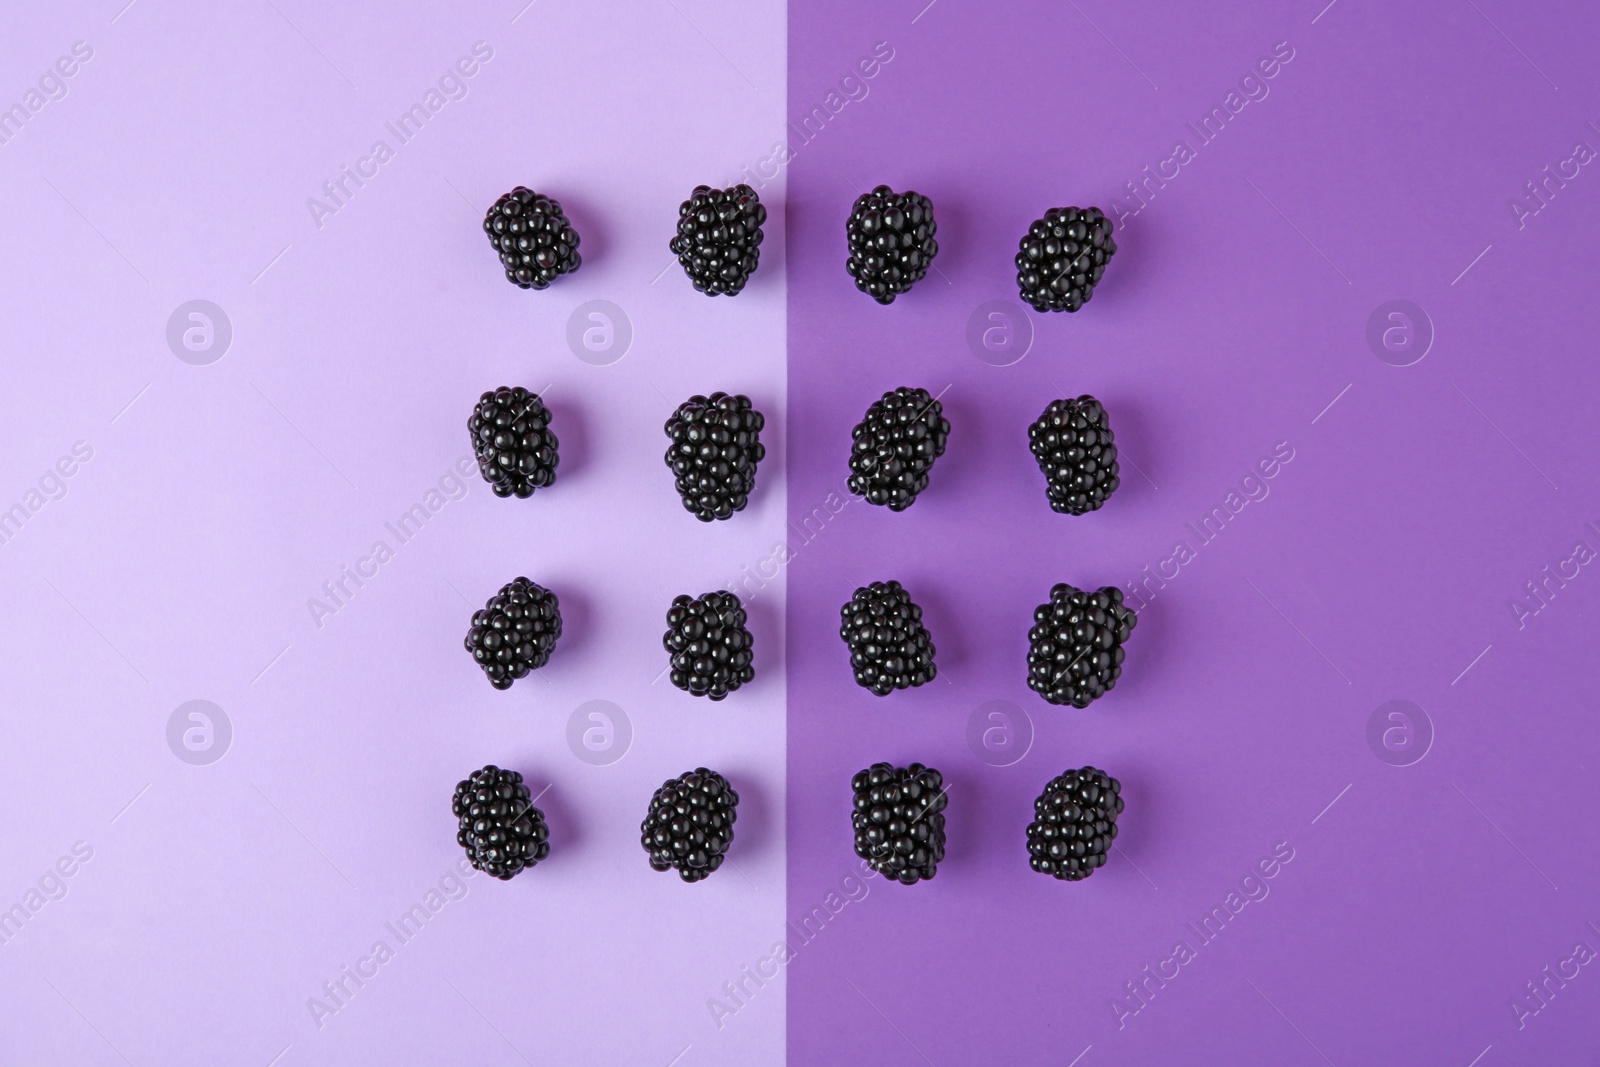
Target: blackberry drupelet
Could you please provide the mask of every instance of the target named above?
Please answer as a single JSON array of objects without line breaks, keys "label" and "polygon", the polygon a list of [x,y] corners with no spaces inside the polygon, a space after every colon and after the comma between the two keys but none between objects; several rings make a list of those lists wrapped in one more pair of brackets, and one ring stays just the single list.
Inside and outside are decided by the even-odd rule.
[{"label": "blackberry drupelet", "polygon": [[1099,509],[1120,484],[1117,450],[1105,407],[1092,396],[1086,394],[1075,399],[1054,399],[1029,429],[1030,448],[1046,480],[1047,497],[1053,510],[1064,514],[1079,515]]},{"label": "blackberry drupelet", "polygon": [[872,404],[852,432],[849,490],[872,504],[888,507],[892,511],[904,511],[928,485],[930,467],[945,452],[950,426],[938,401],[922,388],[901,387],[886,393]]},{"label": "blackberry drupelet", "polygon": [[458,843],[465,849],[472,867],[505,881],[546,858],[549,852],[548,831],[542,811],[532,805],[529,790],[520,773],[488,765],[456,785],[452,808],[459,821]]},{"label": "blackberry drupelet", "polygon": [[1113,687],[1121,674],[1124,657],[1123,645],[1136,625],[1136,613],[1124,605],[1122,590],[1108,586],[1091,593],[1062,582],[1051,589],[1049,602],[1037,607],[1029,634],[1028,685],[1050,703],[1084,708]]},{"label": "blackberry drupelet", "polygon": [[641,825],[641,843],[648,854],[651,868],[657,871],[676,869],[684,882],[696,882],[706,878],[720,867],[732,841],[739,799],[737,793],[722,775],[702,767],[666,781],[653,795],[646,817]]},{"label": "blackberry drupelet", "polygon": [[525,498],[554,482],[559,461],[558,440],[550,428],[551,413],[539,395],[521,387],[503,387],[482,394],[467,425],[481,474],[497,496]]},{"label": "blackberry drupelet", "polygon": [[562,630],[558,599],[555,594],[520,575],[490,598],[483,609],[474,613],[465,646],[496,689],[506,690],[517,680],[546,664]]},{"label": "blackberry drupelet", "polygon": [[923,685],[936,677],[935,647],[922,621],[922,611],[898,581],[877,582],[856,589],[850,601],[841,608],[841,636],[849,648],[856,683],[880,696],[885,696],[894,690]]},{"label": "blackberry drupelet", "polygon": [[675,598],[667,614],[668,629],[663,637],[663,645],[670,655],[670,679],[673,685],[692,694],[718,701],[754,678],[752,636],[746,625],[747,617],[740,599],[732,592],[718,591],[695,597],[680,595]]},{"label": "blackberry drupelet", "polygon": [[947,802],[940,772],[915,762],[904,768],[880,761],[852,778],[853,802],[852,822],[857,855],[869,862],[873,869],[907,886],[934,877],[945,850],[945,810]]},{"label": "blackberry drupelet", "polygon": [[557,201],[522,186],[500,197],[487,213],[483,225],[492,245],[498,252],[508,280],[523,289],[545,289],[560,275],[576,271],[582,263],[578,250],[579,238]]},{"label": "blackberry drupelet", "polygon": [[858,289],[882,304],[891,304],[897,295],[907,292],[915,282],[923,278],[938,250],[933,207],[929,198],[911,191],[901,194],[894,193],[888,185],[879,185],[870,192],[857,197],[847,223],[849,255],[846,266]]},{"label": "blackberry drupelet", "polygon": [[1113,222],[1098,208],[1051,208],[1043,218],[1035,221],[1022,239],[1015,261],[1021,297],[1037,311],[1076,311],[1089,300],[1116,248],[1112,235]]},{"label": "blackberry drupelet", "polygon": [[1067,771],[1050,781],[1034,804],[1035,818],[1027,827],[1027,847],[1032,869],[1060,880],[1076,881],[1085,879],[1104,864],[1117,832],[1116,819],[1125,807],[1118,780],[1091,766]]},{"label": "blackberry drupelet", "polygon": [[738,295],[758,265],[766,212],[756,192],[749,185],[741,184],[729,189],[714,189],[703,185],[695,187],[690,198],[681,204],[677,232],[668,245],[697,290],[708,295]]},{"label": "blackberry drupelet", "polygon": [[745,395],[732,395],[718,391],[708,396],[698,394],[679,406],[665,424],[665,432],[672,442],[664,457],[675,477],[677,490],[686,509],[704,522],[727,518],[744,509],[753,490],[758,463],[765,457],[765,447],[759,442],[765,419]]}]

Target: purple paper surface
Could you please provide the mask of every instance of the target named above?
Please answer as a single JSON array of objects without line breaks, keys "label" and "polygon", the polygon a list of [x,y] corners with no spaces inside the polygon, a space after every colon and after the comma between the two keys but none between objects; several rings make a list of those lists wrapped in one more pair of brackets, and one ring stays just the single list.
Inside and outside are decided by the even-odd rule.
[{"label": "purple paper surface", "polygon": [[[1593,698],[1596,579],[1573,557],[1598,551],[1591,295],[1600,202],[1573,144],[1598,145],[1593,11],[1484,4],[979,5],[918,0],[890,5],[819,3],[790,8],[790,118],[815,117],[789,165],[791,520],[823,508],[789,563],[789,1062],[1063,1064],[1588,1063],[1600,1038],[1600,981],[1581,957],[1600,947]],[[1086,711],[1049,706],[1024,685],[1030,613],[1056,581],[1125,586],[1141,611],[1117,688]],[[948,853],[934,880],[910,888],[852,876],[849,776],[878,759],[936,765],[949,781]],[[842,489],[850,428],[881,392],[905,384],[940,393],[953,430],[926,492],[907,513],[823,502]],[[1121,778],[1127,807],[1111,862],[1085,883],[1059,883],[1029,870],[1023,841],[1034,798],[1053,775],[1087,763]],[[1074,315],[1021,311],[1011,261],[1026,226],[1050,207],[1094,204],[1120,216],[1117,255],[1088,306]],[[888,308],[871,303],[845,276],[843,221],[854,197],[880,183],[931,196],[939,224],[937,269]],[[1101,512],[1072,518],[1048,510],[1025,430],[1051,398],[1090,392],[1106,402],[1123,456],[1122,487]],[[856,585],[896,577],[924,607],[941,666],[932,685],[879,699],[852,684],[837,613]],[[1031,349],[1019,351],[967,343],[973,315],[986,327],[1031,326]],[[893,55],[871,78],[846,79],[875,48]],[[1013,307],[1012,319],[988,320],[986,302]],[[1524,185],[1557,174],[1539,202]],[[989,701],[1015,707],[1008,730]]]}]

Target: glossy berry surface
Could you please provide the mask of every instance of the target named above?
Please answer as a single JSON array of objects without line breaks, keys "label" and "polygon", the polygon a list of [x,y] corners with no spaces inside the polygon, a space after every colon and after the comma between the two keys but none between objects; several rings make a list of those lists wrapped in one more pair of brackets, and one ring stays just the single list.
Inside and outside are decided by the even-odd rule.
[{"label": "glossy berry surface", "polygon": [[532,805],[529,790],[520,773],[488,765],[457,784],[451,808],[459,823],[458,842],[466,851],[471,866],[501,880],[508,880],[547,857],[549,852],[548,831],[542,811]]},{"label": "glossy berry surface", "polygon": [[559,459],[557,438],[550,428],[551,414],[540,396],[522,387],[503,387],[482,394],[467,424],[480,472],[496,496],[525,498],[554,483]]},{"label": "glossy berry surface", "polygon": [[886,185],[880,185],[856,199],[847,223],[848,258],[846,268],[858,288],[881,304],[889,304],[924,277],[938,251],[933,206],[928,198],[915,192],[895,193]]},{"label": "glossy berry surface", "polygon": [[946,449],[950,427],[940,403],[926,389],[901,387],[886,393],[872,404],[852,432],[849,490],[872,504],[900,512],[911,506],[928,484],[931,467]]},{"label": "glossy berry surface", "polygon": [[1108,586],[1091,593],[1062,582],[1051,589],[1049,601],[1034,610],[1034,624],[1029,632],[1028,685],[1050,703],[1084,708],[1114,687],[1122,672],[1123,646],[1136,624],[1136,614],[1124,605],[1122,590]]},{"label": "glossy berry surface", "polygon": [[465,646],[496,689],[506,690],[517,680],[546,664],[563,627],[556,594],[524,577],[518,577],[504,587],[473,615]]},{"label": "glossy berry surface", "polygon": [[665,432],[671,442],[664,459],[674,474],[676,488],[685,508],[703,522],[726,519],[745,508],[754,486],[758,466],[767,453],[759,438],[765,423],[762,413],[754,409],[749,397],[718,392],[694,396],[679,406],[665,424]]},{"label": "glossy berry surface", "polygon": [[713,189],[705,185],[697,186],[681,206],[677,230],[669,245],[696,290],[709,295],[738,295],[757,268],[767,213],[754,189],[744,183],[729,189]]},{"label": "glossy berry surface", "polygon": [[700,882],[720,867],[732,842],[739,798],[737,793],[722,775],[703,767],[666,781],[652,796],[646,817],[641,825],[641,844],[648,854],[651,869],[662,872],[675,869],[684,882]]},{"label": "glossy berry surface", "polygon": [[873,869],[907,886],[934,877],[945,852],[945,810],[947,803],[940,773],[917,762],[902,768],[880,761],[852,778],[853,803],[852,820],[857,855],[869,862]]},{"label": "glossy berry surface", "polygon": [[753,679],[753,638],[747,627],[746,613],[739,598],[731,592],[719,591],[695,597],[680,595],[675,598],[667,614],[668,629],[663,637],[663,645],[670,655],[670,679],[673,685],[691,694],[719,701]]},{"label": "glossy berry surface", "polygon": [[1051,208],[1043,218],[1035,221],[1022,239],[1015,261],[1021,298],[1037,311],[1076,311],[1089,300],[1116,248],[1112,235],[1113,223],[1099,208]]},{"label": "glossy berry surface", "polygon": [[895,690],[923,685],[936,678],[935,647],[922,620],[922,611],[898,581],[888,581],[857,588],[851,600],[841,608],[841,635],[850,651],[851,663],[856,683],[882,697]]},{"label": "glossy berry surface", "polygon": [[1105,407],[1091,395],[1084,395],[1073,399],[1058,399],[1051,402],[1029,429],[1029,446],[1046,480],[1046,493],[1051,508],[1058,513],[1079,515],[1099,509],[1120,484],[1117,450]]},{"label": "glossy berry surface", "polygon": [[1027,827],[1027,848],[1033,870],[1066,881],[1082,881],[1104,864],[1117,832],[1116,820],[1126,807],[1120,793],[1120,783],[1094,766],[1065,772],[1050,781],[1034,804],[1035,818]]},{"label": "glossy berry surface", "polygon": [[579,238],[557,201],[519,185],[498,199],[486,214],[483,227],[503,266],[508,280],[523,289],[546,289],[558,276],[576,271],[580,265]]}]

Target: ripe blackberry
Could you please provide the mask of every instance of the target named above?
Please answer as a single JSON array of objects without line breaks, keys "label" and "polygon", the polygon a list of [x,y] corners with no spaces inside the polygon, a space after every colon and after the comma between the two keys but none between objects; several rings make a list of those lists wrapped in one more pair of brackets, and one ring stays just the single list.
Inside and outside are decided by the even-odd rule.
[{"label": "ripe blackberry", "polygon": [[483,393],[469,419],[468,426],[480,472],[497,496],[525,498],[554,482],[559,461],[558,440],[550,428],[551,413],[539,395],[519,386],[514,388],[504,387]]},{"label": "ripe blackberry", "polygon": [[1099,509],[1120,484],[1117,450],[1105,407],[1092,396],[1086,394],[1075,399],[1054,399],[1029,429],[1030,448],[1046,480],[1047,497],[1053,511],[1078,516]]},{"label": "ripe blackberry", "polygon": [[732,395],[718,391],[709,396],[695,395],[679,406],[665,424],[665,432],[672,442],[664,457],[676,480],[676,487],[685,508],[703,522],[726,518],[746,507],[749,493],[753,490],[757,466],[766,454],[759,438],[765,419],[745,395]]},{"label": "ripe blackberry", "polygon": [[855,854],[868,861],[873,869],[907,886],[934,877],[945,850],[945,809],[947,801],[939,771],[915,762],[904,768],[880,761],[852,778],[853,801],[852,824],[855,831]]},{"label": "ripe blackberry", "polygon": [[474,613],[465,646],[496,689],[506,690],[517,680],[546,664],[563,627],[556,594],[520,575],[490,598],[483,609]]},{"label": "ripe blackberry", "polygon": [[658,871],[676,869],[684,882],[696,882],[706,878],[720,867],[732,841],[739,799],[737,793],[722,775],[702,767],[666,781],[652,796],[647,814],[641,825],[641,844],[648,853],[651,869]]},{"label": "ripe blackberry", "polygon": [[675,597],[667,614],[668,629],[663,637],[663,645],[670,654],[670,679],[673,685],[692,694],[718,701],[754,678],[752,636],[746,625],[746,613],[739,598],[731,592],[719,591],[692,597],[683,594]]},{"label": "ripe blackberry", "polygon": [[897,295],[907,292],[915,282],[923,278],[938,251],[933,206],[928,198],[912,191],[901,194],[894,193],[888,185],[879,185],[870,192],[857,197],[847,223],[849,254],[846,266],[858,289],[882,304],[891,304]]},{"label": "ripe blackberry", "polygon": [[1076,311],[1089,300],[1116,248],[1112,235],[1113,222],[1098,208],[1051,208],[1043,218],[1035,221],[1022,239],[1015,261],[1021,298],[1038,311]]},{"label": "ripe blackberry", "polygon": [[762,226],[768,216],[756,192],[749,185],[742,184],[722,191],[701,184],[681,206],[677,233],[668,245],[697,290],[708,295],[737,295],[757,268],[763,235]]},{"label": "ripe blackberry", "polygon": [[898,581],[877,582],[856,589],[850,601],[841,608],[841,636],[849,648],[856,682],[880,697],[896,690],[922,685],[936,678],[935,647],[922,621],[922,611]]},{"label": "ripe blackberry", "polygon": [[1049,602],[1035,609],[1033,627],[1029,630],[1028,685],[1050,703],[1084,708],[1115,686],[1124,660],[1123,645],[1136,625],[1136,613],[1124,605],[1122,590],[1108,586],[1091,593],[1062,582],[1051,589]]},{"label": "ripe blackberry", "polygon": [[1027,827],[1027,846],[1033,870],[1063,880],[1076,881],[1085,879],[1104,864],[1117,832],[1116,819],[1126,806],[1120,795],[1120,782],[1091,766],[1065,772],[1049,782],[1034,804],[1035,818]]},{"label": "ripe blackberry", "polygon": [[576,271],[582,262],[578,252],[579,238],[557,201],[519,185],[496,201],[486,215],[483,226],[505,269],[507,280],[524,289],[545,289],[558,276]]},{"label": "ripe blackberry", "polygon": [[472,867],[501,880],[508,880],[547,857],[549,852],[548,831],[542,811],[533,806],[529,790],[520,773],[488,765],[457,784],[451,808],[459,820],[458,843],[465,849]]},{"label": "ripe blackberry", "polygon": [[852,432],[849,490],[872,504],[890,507],[890,511],[903,511],[914,503],[918,494],[928,486],[930,467],[945,451],[951,424],[943,416],[942,405],[924,389],[901,387],[886,393],[872,404]]}]

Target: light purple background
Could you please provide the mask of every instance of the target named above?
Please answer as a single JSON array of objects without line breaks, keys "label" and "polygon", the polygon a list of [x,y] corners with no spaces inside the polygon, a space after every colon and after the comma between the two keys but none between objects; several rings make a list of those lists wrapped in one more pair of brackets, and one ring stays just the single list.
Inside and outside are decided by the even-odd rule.
[{"label": "light purple background", "polygon": [[[715,706],[656,682],[670,597],[718,588],[766,550],[783,524],[783,213],[774,211],[762,272],[736,303],[693,293],[667,253],[679,203],[697,182],[728,182],[782,127],[784,32],[781,8],[683,0],[598,13],[563,3],[326,7],[284,0],[229,7],[141,0],[117,16],[122,2],[12,11],[0,54],[7,105],[80,38],[95,56],[0,154],[6,249],[0,311],[7,333],[0,496],[9,507],[79,438],[95,455],[0,553],[4,705],[0,805],[7,813],[0,897],[9,907],[80,839],[94,856],[0,951],[0,1062],[26,1064],[654,1063],[771,1062],[782,1056],[784,1003],[780,985],[719,1034],[704,1001],[781,928],[784,886],[782,584],[753,606],[759,673],[754,686]],[[480,391],[507,383],[547,391],[564,455],[557,484],[531,501],[498,500],[477,479],[319,630],[305,602],[362,555],[468,451],[465,421]],[[448,802],[457,779],[491,760],[526,773],[552,825],[549,862],[507,885],[478,876],[319,1030],[305,1002],[358,958],[461,859]],[[666,414],[693,391],[746,390],[772,418],[774,448],[748,513],[707,527],[682,510],[662,461]],[[703,762],[728,774],[742,794],[735,867],[699,886],[648,870],[637,828],[655,786]],[[523,572],[559,592],[568,627],[548,668],[504,693],[491,690],[460,644],[473,607]],[[541,294],[507,285],[479,225],[489,203],[520,182],[560,198],[583,236],[583,270]],[[369,146],[480,39],[494,56],[339,212],[316,228],[305,201]],[[233,348],[210,367],[180,363],[163,340],[172,309],[195,296],[216,301],[233,320]],[[631,352],[612,367],[581,363],[566,346],[568,314],[592,297],[621,304],[635,329]],[[166,747],[167,716],[193,697],[216,701],[233,720],[232,749],[212,766],[186,766]],[[567,749],[568,714],[588,699],[613,700],[632,718],[633,747],[618,764],[593,768]]]},{"label": "light purple background", "polygon": [[[1594,577],[1587,568],[1519,632],[1507,602],[1581,539],[1598,548],[1592,299],[1600,196],[1591,164],[1519,232],[1507,201],[1580,140],[1599,146],[1594,13],[1578,5],[1297,3],[988,5],[912,0],[882,5],[814,3],[790,9],[790,118],[807,113],[881,40],[896,58],[803,149],[790,171],[790,513],[807,513],[844,479],[849,428],[882,390],[905,384],[941,391],[954,430],[926,494],[904,515],[849,504],[790,565],[789,915],[809,915],[852,867],[848,777],[877,759],[933,763],[949,778],[949,852],[934,881],[909,889],[877,882],[799,950],[790,967],[790,1063],[1358,1064],[1591,1063],[1600,1040],[1600,975],[1590,963],[1519,1032],[1510,1001],[1581,942],[1600,949],[1600,861],[1595,854]],[[1014,298],[1012,257],[1025,226],[1051,206],[1110,202],[1157,160],[1282,40],[1295,59],[1124,228],[1103,285],[1081,314],[1036,317],[1032,353],[1005,369],[978,361],[963,339],[968,315],[985,300]],[[1124,584],[1158,561],[1281,440],[1296,457],[1143,611],[1118,688],[1087,711],[1050,707],[1025,687],[1026,626],[1053,581]],[[1088,762],[1121,777],[1128,803],[1118,855],[1085,884],[1057,883],[1027,869],[1023,837],[1033,798],[1053,774]],[[856,194],[880,182],[930,195],[939,219],[939,269],[888,309],[869,302],[845,277],[842,222]],[[1123,487],[1102,512],[1075,519],[1048,511],[1025,431],[1051,397],[1083,392],[1105,400],[1124,452]],[[925,606],[942,667],[935,685],[880,700],[852,685],[837,609],[858,583],[898,577]],[[1295,858],[1120,1031],[1110,1004],[1196,922],[1283,840]],[[1426,359],[1405,369],[1380,363],[1364,340],[1369,313],[1396,297],[1424,307],[1439,335]],[[1420,704],[1438,731],[1432,752],[1410,768],[1385,765],[1364,740],[1373,709],[1397,697]],[[1025,708],[1039,737],[1015,766],[994,770],[967,748],[968,715],[993,698]]]}]

